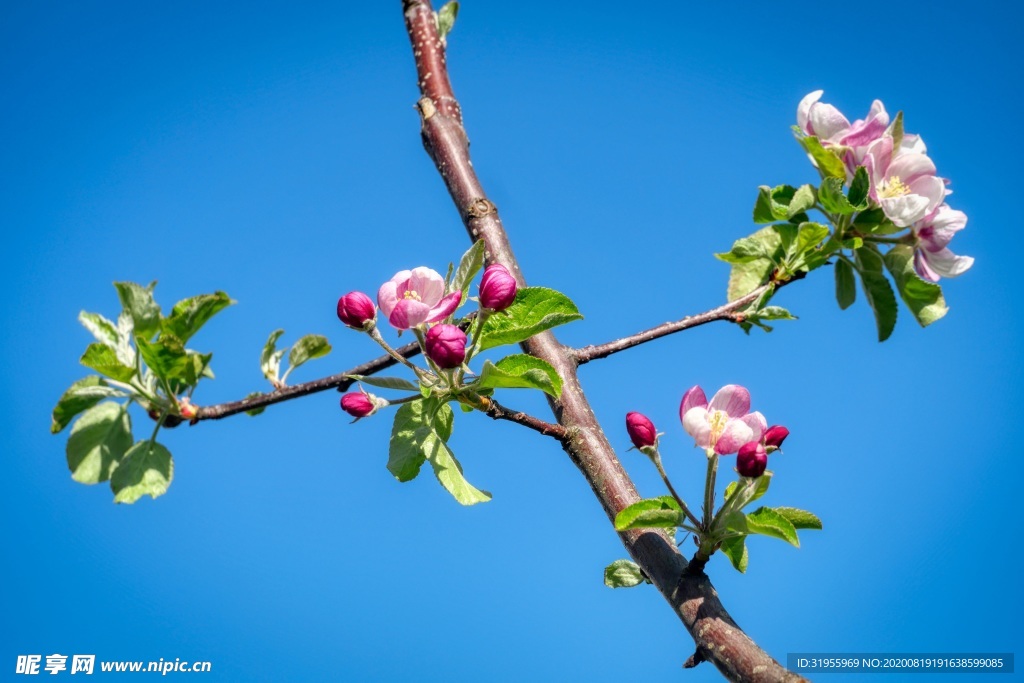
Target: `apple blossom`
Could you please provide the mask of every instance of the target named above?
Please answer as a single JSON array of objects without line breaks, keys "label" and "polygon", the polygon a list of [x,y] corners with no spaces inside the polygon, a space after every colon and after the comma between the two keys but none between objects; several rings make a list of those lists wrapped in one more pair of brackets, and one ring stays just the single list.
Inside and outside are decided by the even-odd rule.
[{"label": "apple blossom", "polygon": [[642,414],[637,412],[629,412],[626,416],[626,428],[630,438],[635,447],[640,450],[655,446],[657,442],[657,431],[651,420]]},{"label": "apple blossom", "polygon": [[788,436],[790,432],[787,428],[781,425],[775,425],[768,428],[763,435],[762,440],[766,448],[771,448],[776,449],[780,448],[783,442]]},{"label": "apple blossom", "polygon": [[760,442],[749,442],[740,447],[737,456],[737,470],[740,475],[746,477],[755,478],[761,476],[765,471],[767,464],[767,452]]},{"label": "apple blossom", "polygon": [[973,265],[974,257],[956,255],[947,246],[957,232],[965,227],[968,218],[963,212],[951,209],[948,205],[942,204],[927,216],[911,226],[917,241],[915,248],[914,259],[915,270],[923,279],[936,282],[942,277],[954,277],[963,273]]},{"label": "apple blossom", "polygon": [[760,412],[750,412],[750,395],[747,389],[738,385],[726,385],[717,392],[709,404],[701,387],[695,385],[684,394],[680,407],[680,417],[685,431],[695,439],[696,445],[721,455],[736,453],[742,445],[751,441],[759,441],[767,428],[766,420]]},{"label": "apple blossom", "polygon": [[889,116],[880,100],[873,102],[866,118],[852,123],[833,105],[820,102],[823,91],[817,90],[804,97],[798,105],[797,115],[798,127],[805,134],[818,137],[823,146],[845,148],[838,151],[851,176],[858,165],[862,165],[867,147],[883,136],[889,124]]},{"label": "apple blossom", "polygon": [[456,291],[444,296],[445,284],[444,279],[434,270],[424,267],[418,267],[411,270],[405,270],[398,273],[380,287],[378,294],[378,303],[383,314],[395,328],[402,330],[441,320],[453,313],[461,299],[461,291]]},{"label": "apple blossom", "polygon": [[503,311],[513,303],[517,290],[517,284],[514,278],[504,265],[494,264],[486,268],[480,282],[479,291],[480,304],[485,308],[495,311]]},{"label": "apple blossom", "polygon": [[339,298],[337,305],[337,316],[344,324],[352,328],[362,330],[368,322],[374,321],[376,314],[376,310],[372,301],[367,295],[361,292],[353,291]]},{"label": "apple blossom", "polygon": [[424,344],[426,355],[442,369],[450,369],[455,368],[462,364],[465,359],[466,351],[467,336],[458,326],[446,324],[434,325],[427,333]]},{"label": "apple blossom", "polygon": [[888,218],[898,227],[907,227],[927,216],[942,204],[947,193],[944,180],[936,176],[936,169],[931,159],[923,153],[905,151],[901,148],[894,151],[894,139],[889,136],[885,136],[869,145],[865,159],[865,164],[870,182],[870,197],[879,204]]}]

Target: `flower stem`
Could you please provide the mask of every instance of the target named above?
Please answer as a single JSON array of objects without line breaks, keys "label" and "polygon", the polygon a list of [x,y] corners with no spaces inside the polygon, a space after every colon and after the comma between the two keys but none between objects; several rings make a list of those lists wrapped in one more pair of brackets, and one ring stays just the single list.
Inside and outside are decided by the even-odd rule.
[{"label": "flower stem", "polygon": [[701,526],[699,520],[693,515],[684,501],[674,488],[666,472],[663,467],[659,453],[656,450],[651,457],[662,479],[673,497],[680,506],[684,514],[698,530]]},{"label": "flower stem", "polygon": [[370,337],[382,347],[388,355],[403,365],[411,369],[416,375],[418,379],[420,376],[421,370],[410,362],[403,356],[395,351],[383,338],[377,329],[373,328],[369,333]]},{"label": "flower stem", "polygon": [[704,528],[710,530],[713,518],[714,498],[714,492],[716,479],[718,460],[718,454],[709,449],[708,456],[708,465],[706,478],[704,507],[703,511],[704,523]]}]

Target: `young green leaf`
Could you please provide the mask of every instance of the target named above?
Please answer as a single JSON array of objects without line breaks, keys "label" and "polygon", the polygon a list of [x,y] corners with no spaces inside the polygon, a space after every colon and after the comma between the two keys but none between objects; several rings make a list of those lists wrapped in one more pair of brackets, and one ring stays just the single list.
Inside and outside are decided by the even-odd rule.
[{"label": "young green leaf", "polygon": [[745,573],[748,565],[748,553],[743,536],[735,536],[724,539],[721,543],[720,550],[729,560],[733,567],[741,573]]},{"label": "young green leaf", "polygon": [[423,430],[423,452],[427,460],[431,465],[438,480],[447,491],[461,504],[467,506],[490,501],[492,497],[489,492],[477,489],[468,482],[463,475],[462,467],[445,442],[432,430]]},{"label": "young green leaf", "polygon": [[814,136],[804,136],[797,139],[811,157],[815,165],[824,176],[836,177],[845,179],[846,175],[845,164],[835,151],[823,147],[819,139]]},{"label": "young green leaf", "polygon": [[639,565],[630,560],[624,559],[619,559],[609,564],[604,571],[604,584],[609,588],[632,587],[645,583],[651,583],[644,574]]},{"label": "young green leaf", "polygon": [[314,334],[309,334],[300,338],[292,347],[289,353],[289,369],[287,374],[312,359],[320,358],[329,354],[332,349],[326,337]]},{"label": "young green leaf", "polygon": [[867,208],[868,204],[870,185],[866,167],[864,166],[858,166],[854,174],[847,197],[848,201],[856,210],[861,211]]},{"label": "young green leaf", "polygon": [[733,301],[744,296],[767,281],[784,254],[780,231],[774,226],[767,226],[733,244],[734,250],[740,241],[744,242],[743,253],[753,254],[757,248],[755,244],[761,245],[761,250],[766,256],[741,261],[729,260],[733,264],[730,274],[727,291],[728,300]]},{"label": "young green leaf", "polygon": [[909,245],[897,245],[888,251],[883,258],[886,267],[892,276],[901,297],[922,327],[927,326],[945,316],[948,311],[941,288],[938,284],[926,281],[919,277],[914,268],[914,249]]},{"label": "young green leaf", "polygon": [[180,344],[175,340],[170,338],[153,342],[148,341],[142,337],[136,337],[136,343],[143,360],[156,376],[165,380],[185,380],[189,374],[194,374],[194,362]]},{"label": "young green leaf", "polygon": [[281,360],[288,347],[280,350],[276,350],[276,342],[284,333],[284,329],[277,329],[271,333],[262,351],[260,361],[261,371],[266,378],[276,385],[279,380],[280,364]]},{"label": "young green leaf", "polygon": [[526,287],[518,290],[513,304],[502,313],[491,315],[483,325],[480,334],[480,351],[503,345],[518,343],[550,328],[583,318],[576,306],[567,296],[554,290],[541,287]]},{"label": "young green leaf", "polygon": [[799,548],[799,542],[796,530],[793,524],[785,517],[771,508],[762,507],[746,515],[748,534],[758,534],[778,538]]},{"label": "young green leaf", "polygon": [[126,453],[110,478],[111,488],[115,495],[114,503],[133,503],[144,495],[148,495],[154,499],[166,492],[173,478],[173,460],[169,451],[162,444],[146,440],[137,442]]},{"label": "young green leaf", "polygon": [[823,208],[830,214],[847,215],[853,214],[856,210],[844,193],[844,178],[829,176],[824,178],[820,186],[818,194],[819,199]]},{"label": "young green leaf", "polygon": [[[810,204],[807,204],[808,195],[806,190],[787,185],[781,185],[774,188],[766,186],[760,186],[753,213],[753,219],[755,223],[769,223],[775,221],[786,220],[813,205],[813,191],[810,195]],[[795,210],[790,210],[792,205]]]},{"label": "young green leaf", "polygon": [[115,282],[114,285],[118,293],[119,299],[123,308],[132,318],[135,336],[149,340],[160,330],[161,318],[161,309],[154,301],[153,292],[156,282],[154,281],[145,287],[131,282]]},{"label": "young green leaf", "polygon": [[483,266],[485,251],[484,241],[482,239],[476,241],[462,256],[452,282],[452,291],[459,290],[463,292],[461,302],[466,303],[468,291],[473,279]]},{"label": "young green leaf", "polygon": [[787,219],[792,219],[800,214],[805,212],[813,207],[816,201],[816,193],[814,187],[808,184],[798,187],[788,205],[785,217]]},{"label": "young green leaf", "polygon": [[775,507],[773,510],[787,519],[793,525],[795,529],[814,529],[818,530],[822,529],[822,521],[815,515],[807,511],[790,507]]},{"label": "young green leaf", "polygon": [[136,373],[136,368],[126,366],[121,363],[114,348],[101,343],[92,343],[87,348],[80,360],[81,364],[119,382],[128,383]]},{"label": "young green leaf", "polygon": [[116,324],[99,314],[87,312],[83,310],[79,314],[78,318],[80,322],[99,342],[112,348],[116,348],[119,340],[119,333]]},{"label": "young green leaf", "polygon": [[72,384],[61,397],[54,408],[52,414],[50,432],[55,434],[64,429],[76,415],[92,407],[105,398],[118,397],[128,397],[126,393],[118,389],[111,387],[101,378],[94,375],[90,375]]},{"label": "young green leaf", "polygon": [[501,359],[495,364],[485,360],[478,382],[479,388],[532,388],[541,390],[557,399],[561,396],[562,381],[555,369],[545,361],[525,354],[514,354]]},{"label": "young green leaf", "polygon": [[[261,414],[266,410],[266,406],[262,406],[245,411],[246,414],[253,417],[257,416]],[[244,397],[245,399],[256,398],[254,397],[264,396],[263,392],[251,392]]]},{"label": "young green leaf", "polygon": [[425,458],[423,442],[427,433],[432,433],[434,429],[433,423],[429,421],[429,415],[433,410],[435,399],[422,399],[403,404],[398,409],[395,414],[389,445],[389,459],[386,467],[398,480],[403,482],[412,480],[418,475]]},{"label": "young green leaf", "polygon": [[453,28],[456,20],[459,9],[459,2],[452,0],[443,5],[435,15],[438,36],[443,42]]},{"label": "young green leaf", "polygon": [[73,479],[81,483],[92,484],[108,480],[132,444],[131,424],[126,406],[112,401],[107,401],[95,406],[83,414],[73,425],[66,447],[67,462]]},{"label": "young green leaf", "polygon": [[170,315],[162,321],[162,334],[173,336],[184,345],[210,318],[225,308],[235,303],[226,293],[219,291],[212,294],[204,294],[185,299],[175,304]]},{"label": "young green leaf", "polygon": [[855,263],[860,274],[865,297],[874,312],[880,342],[885,341],[892,334],[897,318],[897,302],[891,286],[883,273],[883,261],[881,255],[870,247],[866,246],[855,251]]},{"label": "young green leaf", "polygon": [[419,392],[419,385],[401,378],[391,377],[384,377],[357,375],[346,375],[350,378],[372,386],[394,390]]},{"label": "young green leaf", "polygon": [[856,285],[853,270],[849,262],[844,259],[838,259],[835,264],[835,282],[836,298],[840,309],[845,310],[855,302],[856,296]]},{"label": "young green leaf", "polygon": [[713,254],[719,259],[728,263],[746,263],[758,259],[771,258],[771,254],[767,251],[766,246],[762,241],[751,237],[737,239],[729,252],[719,253]]},{"label": "young green leaf", "polygon": [[620,511],[615,517],[615,527],[617,531],[642,528],[664,528],[677,527],[684,523],[684,515],[677,501],[671,496],[662,496],[657,498],[641,500]]}]

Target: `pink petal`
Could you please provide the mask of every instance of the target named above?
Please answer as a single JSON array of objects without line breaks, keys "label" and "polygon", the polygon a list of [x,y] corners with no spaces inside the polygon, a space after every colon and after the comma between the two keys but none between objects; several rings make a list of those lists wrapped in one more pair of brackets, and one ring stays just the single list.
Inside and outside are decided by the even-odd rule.
[{"label": "pink petal", "polygon": [[418,294],[420,300],[429,307],[433,307],[443,297],[445,286],[444,279],[434,270],[424,267],[417,267],[412,270],[409,280],[410,284],[409,288]]},{"label": "pink petal", "polygon": [[797,119],[798,127],[804,132],[813,136],[813,132],[808,128],[809,116],[810,107],[820,99],[824,90],[818,90],[810,93],[802,99],[798,105],[797,114]]},{"label": "pink petal", "polygon": [[[948,278],[960,275],[971,267],[975,261],[973,257],[956,255],[946,247],[936,252],[922,251],[918,252],[926,263],[930,272],[937,275]],[[937,277],[932,281],[938,281]]]},{"label": "pink petal", "polygon": [[414,299],[400,299],[388,317],[390,324],[399,329],[410,329],[426,322],[430,309],[427,305]]},{"label": "pink petal", "polygon": [[696,406],[686,411],[682,418],[682,423],[685,431],[695,439],[696,445],[702,448],[707,448],[710,444],[711,429],[708,420],[708,413],[707,409],[701,406]]},{"label": "pink petal", "polygon": [[691,408],[698,407],[707,408],[707,400],[703,391],[699,385],[696,385],[685,392],[681,401],[679,414],[681,422],[685,415]]},{"label": "pink petal", "polygon": [[[399,284],[406,282],[409,271],[402,271],[380,287],[377,296],[378,304],[384,317],[389,318],[396,305],[400,298],[398,291]],[[400,280],[398,277],[405,275]]]},{"label": "pink petal", "polygon": [[927,155],[916,153],[905,153],[897,156],[892,162],[886,172],[887,177],[896,176],[909,186],[914,180],[923,176],[934,177],[936,173],[936,168],[932,160]]},{"label": "pink petal", "polygon": [[731,418],[739,418],[744,416],[749,412],[750,406],[750,395],[748,390],[743,386],[730,384],[723,387],[718,391],[712,399],[709,406],[709,410],[713,411],[718,410],[724,411]]},{"label": "pink petal", "polygon": [[726,426],[714,447],[715,452],[721,455],[736,453],[740,447],[749,442],[761,439],[759,434],[755,435],[753,429],[743,421],[738,419],[734,419],[727,422]]},{"label": "pink petal", "polygon": [[753,434],[752,440],[759,441],[763,435],[767,430],[767,422],[763,415],[759,411],[754,411],[739,419],[750,428]]},{"label": "pink petal", "polygon": [[946,205],[941,205],[929,218],[925,218],[921,223],[923,227],[915,230],[920,240],[929,251],[937,251],[947,246],[956,233],[966,227],[967,215],[961,211],[951,209]]},{"label": "pink petal", "polygon": [[879,203],[886,216],[898,227],[907,227],[920,220],[927,214],[931,200],[926,197],[915,194],[908,194],[896,197],[879,199]]},{"label": "pink petal", "polygon": [[850,124],[847,118],[837,109],[832,105],[818,102],[811,107],[809,113],[809,125],[816,136],[823,140],[831,140],[850,128]]},{"label": "pink petal", "polygon": [[444,319],[453,313],[458,306],[461,300],[462,291],[455,291],[442,299],[432,308],[428,312],[424,322],[435,322]]}]

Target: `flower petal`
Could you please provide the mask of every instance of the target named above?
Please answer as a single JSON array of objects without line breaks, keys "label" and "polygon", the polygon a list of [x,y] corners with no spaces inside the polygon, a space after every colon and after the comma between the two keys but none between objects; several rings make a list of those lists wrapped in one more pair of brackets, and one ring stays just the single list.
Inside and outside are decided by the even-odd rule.
[{"label": "flower petal", "polygon": [[809,116],[809,112],[812,106],[820,99],[823,94],[823,90],[817,90],[810,93],[802,99],[798,105],[797,114],[797,119],[798,127],[804,132],[813,136],[813,132],[808,128]]},{"label": "flower petal", "polygon": [[709,406],[710,411],[721,410],[727,413],[730,418],[739,418],[744,416],[749,412],[750,406],[750,396],[749,392],[745,387],[738,385],[731,384],[723,387],[718,391],[712,399]]},{"label": "flower petal", "polygon": [[430,309],[427,305],[414,299],[401,299],[395,306],[388,318],[391,325],[401,330],[408,329],[415,327],[426,322]]},{"label": "flower petal", "polygon": [[886,176],[897,176],[905,183],[909,185],[916,179],[925,176],[935,177],[936,169],[933,161],[926,155],[917,153],[905,153],[897,156],[889,166],[886,172]]},{"label": "flower petal", "polygon": [[809,126],[820,139],[834,141],[833,138],[837,139],[851,127],[847,118],[833,105],[817,102],[809,109]]},{"label": "flower petal", "polygon": [[[972,267],[975,259],[973,257],[956,255],[947,247],[935,252],[924,250],[918,252],[926,263],[931,274],[949,278],[958,276]],[[938,281],[937,277],[931,281]]]},{"label": "flower petal", "polygon": [[696,406],[687,411],[682,418],[682,423],[685,431],[695,439],[696,445],[702,448],[707,448],[710,444],[711,429],[708,419],[708,413],[707,409],[701,406]]},{"label": "flower petal", "polygon": [[736,453],[740,447],[749,442],[760,440],[760,433],[755,436],[754,431],[747,423],[739,419],[728,420],[725,428],[714,447],[715,452],[721,455]]},{"label": "flower petal", "polygon": [[398,292],[399,286],[404,284],[408,279],[410,271],[401,271],[390,280],[382,285],[379,289],[377,297],[378,304],[385,318],[389,318],[397,303],[401,297]]},{"label": "flower petal", "polygon": [[683,396],[681,401],[679,414],[681,422],[685,415],[691,408],[698,407],[706,408],[708,403],[705,395],[702,389],[699,385],[695,385],[686,391]]},{"label": "flower petal", "polygon": [[880,198],[879,203],[886,216],[898,227],[906,227],[919,220],[927,214],[931,200],[927,197],[916,194],[907,194],[890,198]]},{"label": "flower petal", "polygon": [[746,424],[751,430],[753,434],[752,440],[759,441],[767,430],[767,422],[764,416],[758,411],[754,411],[739,419]]},{"label": "flower petal", "polygon": [[409,288],[417,293],[420,300],[430,308],[438,303],[444,294],[445,285],[444,280],[435,270],[425,267],[416,267],[411,272]]},{"label": "flower petal", "polygon": [[435,322],[444,319],[453,313],[458,306],[461,300],[462,291],[456,291],[441,299],[426,315],[425,322]]}]

